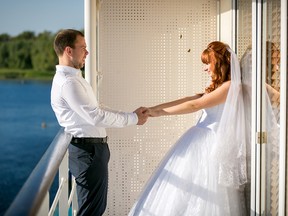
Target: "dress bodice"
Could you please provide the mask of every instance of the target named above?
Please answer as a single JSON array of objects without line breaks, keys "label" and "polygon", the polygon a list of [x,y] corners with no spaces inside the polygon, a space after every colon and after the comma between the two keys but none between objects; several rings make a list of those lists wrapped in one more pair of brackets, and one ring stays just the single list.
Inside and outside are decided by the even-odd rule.
[{"label": "dress bodice", "polygon": [[197,124],[195,125],[198,127],[205,128],[209,128],[215,131],[217,128],[221,118],[224,106],[224,103],[223,103],[216,106],[209,108],[208,108],[202,110],[202,114]]}]

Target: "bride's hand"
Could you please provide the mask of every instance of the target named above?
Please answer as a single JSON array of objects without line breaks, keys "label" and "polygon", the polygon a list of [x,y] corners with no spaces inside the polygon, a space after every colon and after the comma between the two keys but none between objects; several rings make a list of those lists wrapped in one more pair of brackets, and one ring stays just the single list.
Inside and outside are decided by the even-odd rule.
[{"label": "bride's hand", "polygon": [[153,107],[149,107],[146,112],[148,113],[149,117],[156,117],[160,116],[160,113],[158,109],[157,111],[157,109]]}]

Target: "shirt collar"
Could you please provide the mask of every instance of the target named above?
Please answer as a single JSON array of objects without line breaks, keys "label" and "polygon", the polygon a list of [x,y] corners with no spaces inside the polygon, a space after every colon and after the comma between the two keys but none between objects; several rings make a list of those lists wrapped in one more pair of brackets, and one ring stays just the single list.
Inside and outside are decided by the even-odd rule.
[{"label": "shirt collar", "polygon": [[80,76],[82,73],[83,72],[79,69],[74,68],[69,66],[61,65],[56,65],[56,71],[68,73],[74,75]]}]

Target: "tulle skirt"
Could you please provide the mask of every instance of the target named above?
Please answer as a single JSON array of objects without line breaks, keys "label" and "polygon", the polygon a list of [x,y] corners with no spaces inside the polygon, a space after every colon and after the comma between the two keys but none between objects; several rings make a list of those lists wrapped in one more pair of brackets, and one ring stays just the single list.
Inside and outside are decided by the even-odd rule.
[{"label": "tulle skirt", "polygon": [[175,144],[164,158],[149,180],[140,196],[129,213],[130,216],[205,216],[248,215],[245,207],[244,188],[237,189],[225,187],[217,183],[218,175],[218,170],[213,160],[210,156],[211,149],[215,141],[215,135],[214,131],[207,128],[203,128],[195,126],[187,131]]}]

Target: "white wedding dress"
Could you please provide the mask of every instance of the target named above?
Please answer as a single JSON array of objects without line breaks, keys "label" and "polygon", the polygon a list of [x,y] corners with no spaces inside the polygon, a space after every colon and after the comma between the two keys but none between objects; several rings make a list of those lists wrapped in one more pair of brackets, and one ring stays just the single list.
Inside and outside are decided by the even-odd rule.
[{"label": "white wedding dress", "polygon": [[[237,189],[233,187],[227,187],[219,184],[218,180],[219,174],[219,169],[215,162],[212,154],[212,150],[217,140],[216,133],[224,107],[224,103],[208,109],[203,110],[203,114],[197,124],[189,129],[175,144],[164,158],[146,185],[141,195],[134,205],[129,214],[131,216],[212,216],[248,215],[246,210],[244,189],[242,186]],[[231,127],[234,127],[232,122]]]},{"label": "white wedding dress", "polygon": [[131,216],[237,216],[247,216],[245,196],[246,186],[249,186],[249,176],[247,176],[247,146],[246,123],[250,121],[245,120],[245,106],[243,98],[243,92],[239,62],[235,53],[229,47],[228,49],[231,54],[230,68],[231,72],[231,82],[225,103],[203,110],[203,113],[197,124],[188,130],[175,144],[164,158],[146,185],[142,193],[132,208],[129,214]]}]

